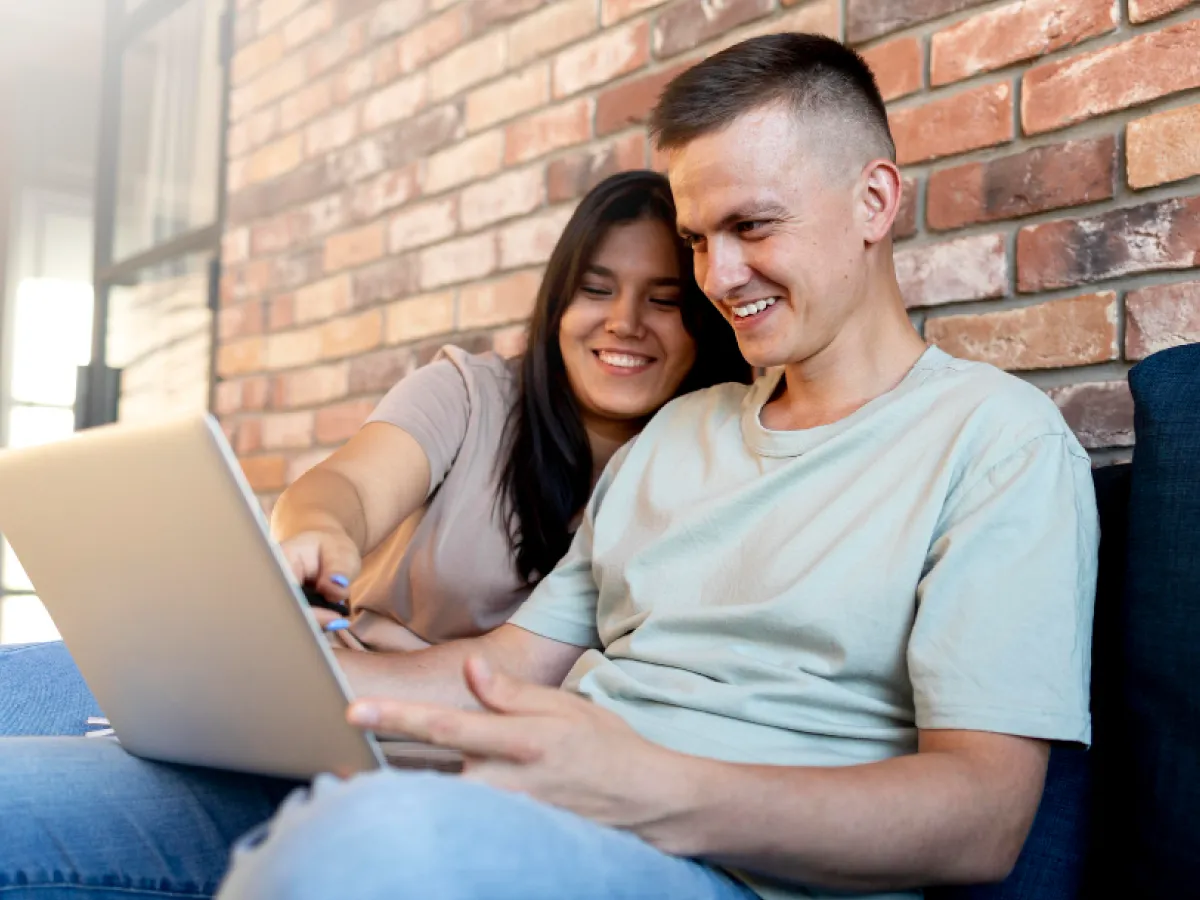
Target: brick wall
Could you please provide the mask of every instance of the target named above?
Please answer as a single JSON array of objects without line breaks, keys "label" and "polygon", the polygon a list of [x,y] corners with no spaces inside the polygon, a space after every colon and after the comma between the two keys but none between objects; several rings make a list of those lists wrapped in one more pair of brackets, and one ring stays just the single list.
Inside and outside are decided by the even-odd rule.
[{"label": "brick wall", "polygon": [[1132,443],[1130,404],[1121,380],[1129,362],[1170,343],[1200,339],[1200,282],[1187,272],[1200,258],[1200,22],[1187,2],[1163,0],[481,0],[239,0],[230,107],[228,209],[219,328],[217,409],[253,484],[266,501],[351,434],[383,391],[447,341],[516,353],[542,265],[575,201],[596,180],[621,168],[659,164],[645,138],[644,116],[664,82],[689,63],[749,35],[782,30],[818,31],[845,38],[865,51],[888,97],[911,197],[901,222],[896,264],[916,322],[947,350],[1012,368],[1052,393],[1089,447],[1107,459]]}]

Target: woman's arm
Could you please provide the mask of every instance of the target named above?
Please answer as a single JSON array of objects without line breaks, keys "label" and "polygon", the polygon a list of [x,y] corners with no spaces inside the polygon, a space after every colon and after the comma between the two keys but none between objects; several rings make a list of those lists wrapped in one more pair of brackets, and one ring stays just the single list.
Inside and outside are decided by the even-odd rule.
[{"label": "woman's arm", "polygon": [[[344,600],[348,583],[359,573],[362,556],[373,549],[421,506],[429,492],[430,464],[417,440],[396,426],[375,421],[366,425],[340,449],[295,481],[279,498],[272,513],[271,530],[300,581],[311,581],[326,596]],[[330,580],[338,576],[347,584]]]}]

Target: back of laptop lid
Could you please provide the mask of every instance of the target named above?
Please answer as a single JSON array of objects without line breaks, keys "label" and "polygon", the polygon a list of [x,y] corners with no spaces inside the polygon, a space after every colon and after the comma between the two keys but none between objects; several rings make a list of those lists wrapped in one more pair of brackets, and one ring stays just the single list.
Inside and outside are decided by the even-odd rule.
[{"label": "back of laptop lid", "polygon": [[0,452],[0,523],[123,746],[135,754],[153,759],[304,779],[323,771],[353,772],[377,767],[383,761],[375,742],[343,721],[349,689],[313,619],[305,608],[266,529],[266,521],[216,423],[206,416],[144,426],[108,426],[83,432],[57,444]]}]

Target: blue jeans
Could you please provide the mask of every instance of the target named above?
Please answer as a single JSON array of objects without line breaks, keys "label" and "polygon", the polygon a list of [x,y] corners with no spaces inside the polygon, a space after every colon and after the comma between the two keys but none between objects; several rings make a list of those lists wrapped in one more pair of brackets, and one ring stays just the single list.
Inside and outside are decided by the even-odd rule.
[{"label": "blue jeans", "polygon": [[[129,900],[136,897],[211,897],[227,870],[231,849],[242,835],[222,897],[348,898],[402,897],[537,900],[541,898],[695,898],[699,900],[745,900],[756,895],[722,873],[701,864],[664,855],[634,837],[523,798],[445,776],[392,772],[375,773],[344,782],[322,777],[309,792],[287,781],[151,762],[131,756],[109,739],[70,737],[0,737],[0,900]],[[81,734],[88,716],[100,713],[61,643],[21,648],[0,648],[0,730],[12,734]]]},{"label": "blue jeans", "polygon": [[87,732],[86,719],[103,714],[62,642],[49,643],[0,646],[0,735],[80,735]]},{"label": "blue jeans", "polygon": [[329,776],[318,777],[311,790],[299,790],[286,801],[274,820],[251,833],[235,847],[232,867],[219,892],[217,900],[325,900],[338,897],[359,900],[585,900],[750,900],[758,895],[728,875],[699,862],[665,855],[631,834],[609,828],[530,799],[451,776],[383,770],[341,782]]}]

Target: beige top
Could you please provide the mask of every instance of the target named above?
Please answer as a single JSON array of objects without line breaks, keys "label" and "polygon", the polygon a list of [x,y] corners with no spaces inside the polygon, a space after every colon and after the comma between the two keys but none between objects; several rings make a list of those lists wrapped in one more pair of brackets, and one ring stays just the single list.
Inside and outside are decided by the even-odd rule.
[{"label": "beige top", "polygon": [[496,502],[496,467],[501,454],[504,426],[516,395],[517,375],[511,364],[495,353],[472,355],[457,347],[445,346],[432,362],[399,381],[380,402],[367,422],[387,422],[404,430],[420,444],[430,463],[430,483],[425,504],[364,560],[363,571],[351,587],[353,634],[367,648],[378,650],[408,649],[484,633],[504,623],[530,593],[516,571]]}]

